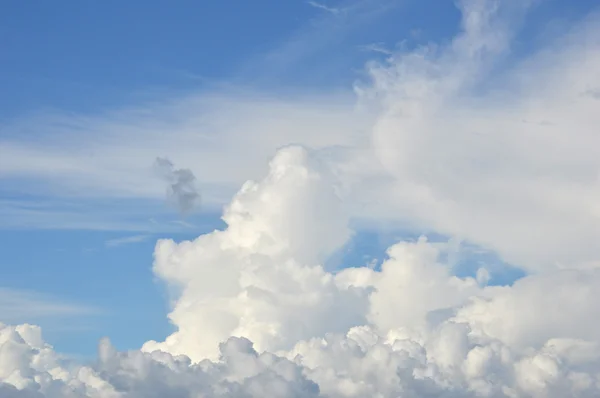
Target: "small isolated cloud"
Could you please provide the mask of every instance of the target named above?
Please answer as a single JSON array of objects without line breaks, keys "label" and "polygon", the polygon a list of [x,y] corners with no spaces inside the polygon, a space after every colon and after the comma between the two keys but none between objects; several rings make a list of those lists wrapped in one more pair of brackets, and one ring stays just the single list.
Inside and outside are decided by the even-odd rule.
[{"label": "small isolated cloud", "polygon": [[200,195],[197,191],[196,181],[196,177],[190,169],[176,169],[171,161],[167,158],[156,157],[154,167],[157,172],[168,184],[167,199],[175,205],[182,214],[189,214],[198,204],[200,200]]},{"label": "small isolated cloud", "polygon": [[142,234],[143,235],[135,235],[118,238],[112,239],[106,241],[105,244],[108,247],[116,247],[129,244],[139,243],[144,241],[148,239],[150,235],[146,235]]},{"label": "small isolated cloud", "polygon": [[307,1],[307,4],[315,8],[317,8],[328,12],[332,14],[336,15],[341,13],[341,9],[333,7],[328,6],[325,4],[314,1]]}]

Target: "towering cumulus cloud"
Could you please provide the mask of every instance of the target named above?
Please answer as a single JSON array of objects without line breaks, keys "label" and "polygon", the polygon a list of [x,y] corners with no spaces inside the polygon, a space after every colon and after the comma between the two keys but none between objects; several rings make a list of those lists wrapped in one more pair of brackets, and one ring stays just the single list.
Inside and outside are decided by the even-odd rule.
[{"label": "towering cumulus cloud", "polygon": [[[84,366],[58,355],[42,338],[39,327],[0,325],[0,397],[65,398],[253,397],[404,398],[590,398],[600,396],[600,304],[596,296],[600,288],[599,197],[600,143],[591,126],[600,126],[597,91],[600,63],[597,21],[590,20],[573,33],[578,45],[570,37],[553,48],[557,58],[546,75],[532,67],[550,56],[541,54],[506,78],[505,84],[522,89],[490,98],[472,89],[506,52],[515,26],[528,2],[460,1],[463,14],[462,33],[446,46],[393,55],[387,64],[372,66],[373,84],[358,91],[361,98],[378,111],[367,148],[354,148],[352,155],[331,159],[331,153],[292,145],[277,151],[264,178],[244,184],[223,212],[226,228],[199,236],[193,241],[160,240],[155,247],[154,274],[167,285],[173,302],[169,318],[176,331],[161,342],[149,341],[139,350],[119,353],[108,340],[100,341],[97,361]],[[382,265],[331,269],[324,265],[353,235],[348,223],[356,205],[348,195],[382,206],[378,214],[398,215],[446,235],[476,242],[530,272],[509,286],[490,285],[485,265],[472,277],[456,277],[451,262],[454,243],[433,242],[425,238],[399,241],[389,247]],[[565,77],[551,86],[543,84],[549,75]],[[541,120],[543,107],[551,110],[552,121]],[[512,106],[508,110],[497,105],[499,98]],[[580,140],[570,140],[570,127]]]},{"label": "towering cumulus cloud", "polygon": [[281,150],[271,163],[269,175],[260,183],[247,182],[224,212],[223,220],[229,225],[226,230],[204,235],[193,241],[180,244],[167,240],[158,242],[155,254],[155,272],[179,294],[170,319],[180,329],[162,344],[147,343],[146,349],[165,349],[178,354],[189,354],[195,359],[218,356],[218,343],[230,336],[244,336],[253,340],[258,348],[270,350],[289,349],[298,340],[331,331],[341,331],[362,321],[359,302],[360,293],[339,288],[333,275],[326,273],[320,265],[325,258],[345,242],[349,234],[346,220],[331,185],[318,171],[306,151],[301,148],[294,147]]}]

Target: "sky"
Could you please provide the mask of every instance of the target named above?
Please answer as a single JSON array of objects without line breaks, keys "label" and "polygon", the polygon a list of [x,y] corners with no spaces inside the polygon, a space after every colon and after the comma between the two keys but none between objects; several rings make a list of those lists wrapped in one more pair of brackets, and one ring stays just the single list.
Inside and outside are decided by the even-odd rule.
[{"label": "sky", "polygon": [[5,2],[0,13],[0,323],[0,396],[117,398],[158,396],[327,397],[399,396],[500,397],[593,397],[600,392],[600,309],[594,294],[600,286],[600,138],[597,130],[600,89],[600,7],[595,0],[393,0],[134,2]]}]

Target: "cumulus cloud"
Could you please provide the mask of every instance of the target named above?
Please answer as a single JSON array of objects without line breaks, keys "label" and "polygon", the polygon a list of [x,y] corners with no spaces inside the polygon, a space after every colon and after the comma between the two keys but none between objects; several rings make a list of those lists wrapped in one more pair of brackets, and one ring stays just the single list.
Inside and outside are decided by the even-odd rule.
[{"label": "cumulus cloud", "polygon": [[[600,306],[594,295],[599,290],[598,211],[597,100],[585,93],[595,82],[598,59],[597,21],[587,21],[569,37],[502,76],[506,89],[490,94],[481,85],[498,60],[506,56],[513,32],[528,2],[460,1],[463,14],[462,33],[446,46],[393,55],[387,64],[371,65],[372,84],[358,91],[362,103],[377,112],[371,146],[336,152],[289,146],[278,150],[263,178],[246,182],[223,211],[225,227],[189,241],[160,240],[155,247],[154,274],[168,285],[173,307],[168,317],[177,330],[163,341],[149,341],[139,350],[119,352],[106,340],[101,341],[97,363],[82,366],[64,359],[42,340],[40,329],[31,325],[0,326],[0,392],[6,396],[115,398],[158,397],[444,397],[531,398],[596,397],[600,392]],[[351,237],[350,219],[357,214],[357,205],[372,217],[394,215],[442,233],[480,243],[528,269],[531,273],[510,286],[490,286],[485,263],[474,277],[453,275],[452,253],[457,241],[433,242],[424,237],[391,245],[381,265],[331,270],[322,264]],[[535,68],[550,58],[556,61],[542,70]],[[522,120],[552,122],[523,124]]]},{"label": "cumulus cloud", "polygon": [[107,339],[100,342],[97,362],[92,366],[79,366],[68,362],[55,353],[50,346],[42,341],[39,328],[27,324],[14,327],[1,325],[0,330],[0,391],[3,397],[92,398],[150,398],[202,396],[211,397],[319,397],[319,387],[303,375],[299,366],[288,360],[269,354],[258,354],[247,339],[230,338],[220,345],[220,362],[205,361],[192,365],[187,357],[176,357],[160,352],[148,354],[137,351],[122,353],[116,351]]},{"label": "cumulus cloud", "polygon": [[361,322],[361,317],[350,303],[360,307],[360,293],[339,288],[334,277],[320,266],[327,256],[341,246],[347,239],[350,232],[339,201],[327,179],[319,173],[317,162],[303,148],[291,147],[280,151],[270,164],[270,173],[262,182],[247,182],[226,209],[222,219],[228,224],[227,229],[201,236],[194,241],[177,244],[170,240],[160,240],[156,246],[154,272],[176,292],[175,306],[169,318],[180,329],[161,344],[149,343],[144,347],[148,350],[161,349],[189,355],[194,359],[217,356],[218,343],[232,335],[248,337],[261,349],[276,350],[289,348],[298,340],[331,331],[341,331],[348,327]]},{"label": "cumulus cloud", "polygon": [[227,397],[439,397],[593,397],[600,392],[600,343],[596,332],[599,307],[592,294],[600,285],[596,269],[548,270],[542,274],[528,276],[512,286],[487,286],[474,278],[453,276],[447,252],[455,250],[455,243],[433,243],[423,237],[415,241],[401,241],[391,246],[381,267],[347,268],[337,272],[323,268],[322,261],[349,238],[348,219],[331,182],[335,177],[325,171],[312,152],[297,146],[282,149],[271,162],[269,172],[262,181],[245,183],[222,215],[228,228],[203,235],[192,241],[160,241],[156,246],[154,272],[172,288],[174,308],[169,317],[178,330],[163,342],[147,342],[140,351],[118,352],[107,339],[100,342],[97,362],[82,366],[62,358],[42,340],[40,329],[31,325],[0,326],[0,390],[9,396],[106,398],[184,396]]},{"label": "cumulus cloud", "polygon": [[[363,305],[353,309],[355,303],[344,302],[348,309],[365,315],[373,320],[337,333],[319,333],[318,329],[302,331],[304,336],[288,348],[272,353],[259,350],[245,337],[228,337],[220,344],[210,339],[210,329],[221,329],[217,310],[201,323],[179,325],[180,329],[199,326],[195,340],[180,341],[195,359],[164,351],[183,350],[182,346],[143,351],[117,352],[106,339],[100,343],[98,362],[89,366],[76,365],[61,358],[42,340],[39,328],[27,325],[0,327],[0,379],[4,390],[16,396],[63,397],[153,397],[176,396],[238,397],[363,397],[367,396],[448,397],[594,397],[600,390],[600,347],[592,320],[566,314],[579,308],[580,302],[573,300],[563,304],[558,313],[539,305],[542,314],[515,310],[538,303],[541,298],[529,305],[537,290],[548,285],[547,276],[532,276],[521,286],[479,289],[473,280],[453,277],[445,272],[449,268],[438,262],[439,247],[422,239],[417,242],[396,244],[391,249],[389,263],[378,272],[366,267],[346,270],[337,283],[337,291],[364,289]],[[324,321],[291,311],[299,307],[289,301],[289,282],[281,278],[267,281],[276,284],[270,301],[250,300],[245,302],[250,318],[260,316],[282,326]],[[501,333],[490,331],[480,317],[497,326],[509,319],[507,331],[530,337],[527,345],[516,344]],[[551,284],[553,290],[570,290],[577,282],[557,276]],[[504,301],[511,296],[511,305],[480,309],[480,300],[491,303]],[[303,281],[297,277],[298,282],[310,283],[322,295],[330,294],[331,288],[320,286],[318,280]],[[214,344],[214,357],[206,360],[198,347]],[[449,307],[455,310],[427,322],[428,315]],[[406,316],[403,311],[421,300],[429,300]],[[259,335],[256,330],[246,329],[238,333]],[[385,285],[396,282],[399,288],[386,290]],[[515,317],[520,320],[518,329],[511,330]],[[339,323],[344,316],[328,315]],[[582,274],[579,284],[585,284],[587,274]],[[330,307],[330,301],[321,300],[321,306]],[[294,265],[309,272],[311,266]],[[438,294],[440,284],[448,285]],[[386,295],[386,300],[377,299],[380,294]],[[265,323],[262,330],[271,331]],[[579,334],[577,328],[588,330]]]}]

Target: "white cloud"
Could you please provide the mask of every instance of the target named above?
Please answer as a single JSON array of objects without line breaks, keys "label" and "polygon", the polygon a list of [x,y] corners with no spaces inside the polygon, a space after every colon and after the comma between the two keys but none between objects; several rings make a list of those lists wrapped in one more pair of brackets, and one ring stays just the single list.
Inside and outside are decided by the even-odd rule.
[{"label": "white cloud", "polygon": [[[261,349],[275,350],[289,348],[301,338],[329,331],[339,331],[362,321],[361,315],[346,307],[360,298],[358,293],[340,291],[333,276],[329,274],[320,266],[327,256],[344,243],[349,235],[347,220],[327,179],[319,173],[317,161],[301,148],[291,147],[280,151],[270,165],[270,173],[261,183],[247,182],[226,209],[223,219],[228,225],[226,230],[203,235],[194,241],[177,244],[170,240],[159,241],[156,248],[154,270],[177,294],[174,308],[169,318],[180,329],[162,344],[148,343],[146,349],[165,349],[178,354],[184,353],[198,359],[207,357],[216,358],[218,343],[232,335],[249,337]],[[202,340],[196,339],[199,334],[204,336]],[[213,319],[209,324],[203,319]],[[199,253],[202,259],[198,265]]]},{"label": "white cloud", "polygon": [[[597,100],[585,92],[599,83],[598,21],[590,18],[567,38],[498,77],[487,74],[508,51],[513,29],[525,3],[485,1],[462,1],[464,32],[448,45],[394,56],[389,64],[372,66],[373,84],[360,92],[362,104],[377,114],[370,147],[363,137],[347,136],[341,127],[354,120],[347,108],[330,115],[328,106],[310,109],[338,133],[324,139],[311,130],[306,138],[317,151],[295,146],[282,147],[269,165],[265,179],[246,182],[223,212],[226,229],[205,234],[192,241],[160,240],[155,249],[154,273],[170,287],[173,307],[169,317],[177,330],[163,342],[148,342],[142,349],[120,354],[106,341],[101,341],[98,364],[83,366],[63,361],[41,338],[38,328],[26,325],[0,327],[0,393],[10,396],[117,398],[180,396],[219,397],[443,397],[533,398],[594,397],[600,395],[600,305],[594,295],[600,287],[598,236],[598,123]],[[393,244],[379,270],[368,266],[333,272],[321,264],[350,238],[349,219],[356,214],[397,218],[496,250],[505,258],[535,271],[511,286],[487,286],[485,271],[464,279],[451,274],[455,242],[433,243],[425,239]],[[248,156],[251,141],[232,133],[206,143]],[[107,182],[93,187],[107,196],[150,194],[135,184],[125,183],[111,191]],[[265,143],[256,144],[263,154],[273,145],[300,133],[295,126],[282,135],[265,128]],[[65,151],[55,164],[75,184],[82,182]],[[221,172],[220,181],[233,182],[244,175],[232,167]],[[40,170],[8,161],[12,171],[37,176]],[[240,164],[261,170],[259,157],[241,157]],[[104,169],[92,167],[85,172],[102,174]],[[355,148],[328,148],[341,142]]]},{"label": "white cloud", "polygon": [[[595,261],[600,254],[596,241],[600,236],[599,203],[600,137],[595,133],[598,123],[597,100],[581,94],[591,87],[600,86],[596,72],[600,67],[597,18],[593,18],[574,28],[566,38],[550,43],[536,54],[499,73],[497,65],[507,59],[513,25],[486,12],[475,18],[476,7],[464,11],[473,21],[464,23],[466,30],[447,46],[425,48],[412,52],[399,54],[386,64],[373,64],[371,68],[372,84],[359,91],[362,101],[380,112],[373,130],[373,154],[366,155],[364,163],[374,165],[370,170],[366,168],[364,180],[348,193],[348,197],[362,197],[382,219],[393,215],[414,225],[471,241],[498,252],[507,261],[535,270],[547,267],[570,267]],[[389,178],[377,183],[379,163]]]},{"label": "white cloud", "polygon": [[497,294],[490,298],[474,300],[458,312],[457,319],[465,319],[486,335],[502,341],[514,347],[538,347],[545,342],[554,338],[566,338],[595,341],[597,337],[596,331],[600,329],[600,307],[594,298],[596,290],[600,284],[600,268],[585,270],[562,270],[524,278],[516,282],[513,287],[500,289]]},{"label": "white cloud", "polygon": [[145,354],[140,352],[118,353],[107,340],[102,341],[99,348],[99,361],[94,367],[74,366],[57,356],[50,347],[41,340],[39,329],[28,324],[15,327],[0,326],[0,379],[5,383],[0,385],[1,396],[64,398],[88,397],[93,398],[152,398],[194,396],[219,397],[318,397],[318,387],[303,376],[299,366],[283,358],[278,358],[270,354],[257,354],[247,340],[231,338],[221,346],[221,362],[203,362],[192,367],[185,357],[174,357],[164,353]]},{"label": "white cloud", "polygon": [[334,273],[318,265],[348,238],[347,219],[331,184],[331,177],[312,153],[296,146],[282,149],[270,164],[270,172],[263,181],[246,183],[225,211],[226,231],[217,231],[177,244],[166,239],[156,246],[155,274],[170,284],[174,295],[174,310],[169,316],[179,330],[163,343],[148,342],[142,351],[119,353],[105,340],[100,343],[98,363],[85,367],[62,358],[43,342],[38,328],[28,325],[0,327],[0,391],[19,396],[105,398],[183,396],[296,397],[325,396],[333,398],[375,396],[448,397],[591,397],[600,393],[600,341],[595,333],[598,305],[591,294],[599,288],[598,270],[551,270],[539,275],[532,275],[511,287],[481,287],[475,279],[453,277],[442,253],[455,250],[454,244],[428,243],[424,238],[414,242],[400,242],[389,248],[389,257],[378,271],[367,266]]}]

